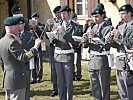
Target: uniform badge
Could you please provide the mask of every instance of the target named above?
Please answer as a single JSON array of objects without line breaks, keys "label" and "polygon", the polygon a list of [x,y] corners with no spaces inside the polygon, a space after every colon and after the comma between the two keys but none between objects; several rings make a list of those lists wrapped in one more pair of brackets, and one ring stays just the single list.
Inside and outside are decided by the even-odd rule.
[{"label": "uniform badge", "polygon": [[98,9],[97,11],[96,9],[96,13],[99,13]]},{"label": "uniform badge", "polygon": [[20,10],[20,8],[17,9]]},{"label": "uniform badge", "polygon": [[127,7],[122,7],[123,10],[127,9],[125,8]]}]

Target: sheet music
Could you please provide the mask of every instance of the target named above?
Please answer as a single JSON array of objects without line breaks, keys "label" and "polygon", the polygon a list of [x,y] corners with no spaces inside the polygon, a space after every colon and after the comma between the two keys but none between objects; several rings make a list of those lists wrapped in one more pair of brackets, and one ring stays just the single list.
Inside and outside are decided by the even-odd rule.
[{"label": "sheet music", "polygon": [[49,39],[54,39],[52,38],[56,37],[56,32],[46,32],[47,35]]},{"label": "sheet music", "polygon": [[95,37],[91,39],[97,44],[100,44],[105,45],[105,44],[99,37]]},{"label": "sheet music", "polygon": [[76,41],[81,42],[82,40],[82,38],[78,36],[72,36],[72,38]]}]

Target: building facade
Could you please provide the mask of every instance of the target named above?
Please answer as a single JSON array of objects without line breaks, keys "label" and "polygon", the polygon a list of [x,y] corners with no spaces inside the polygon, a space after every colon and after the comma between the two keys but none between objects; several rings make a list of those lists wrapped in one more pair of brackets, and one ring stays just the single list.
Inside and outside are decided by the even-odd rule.
[{"label": "building facade", "polygon": [[[91,12],[94,6],[98,3],[103,3],[105,6],[105,8],[107,16],[111,18],[114,26],[118,23],[119,19],[119,17],[118,8],[122,5],[126,3],[131,3],[129,4],[133,5],[133,0],[0,0],[0,8],[3,8],[1,9],[0,10],[0,32],[2,31],[3,27],[3,22],[4,18],[5,18],[12,15],[10,11],[13,4],[17,2],[20,5],[22,13],[24,14],[24,17],[29,18],[33,12],[39,12],[40,16],[40,21],[43,23],[45,23],[47,19],[55,17],[54,16],[53,11],[54,7],[58,6],[59,5],[69,5],[73,12],[77,13],[78,17],[78,19],[79,23],[83,25],[85,24],[85,20],[89,17],[91,17]],[[117,1],[115,2],[110,2],[112,1]]]}]

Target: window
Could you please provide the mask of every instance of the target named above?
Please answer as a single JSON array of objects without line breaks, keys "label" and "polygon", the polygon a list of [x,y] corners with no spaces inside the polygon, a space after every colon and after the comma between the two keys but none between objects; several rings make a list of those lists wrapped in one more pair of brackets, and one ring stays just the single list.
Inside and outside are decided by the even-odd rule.
[{"label": "window", "polygon": [[88,0],[74,0],[75,12],[77,15],[83,16],[87,16],[88,14]]}]

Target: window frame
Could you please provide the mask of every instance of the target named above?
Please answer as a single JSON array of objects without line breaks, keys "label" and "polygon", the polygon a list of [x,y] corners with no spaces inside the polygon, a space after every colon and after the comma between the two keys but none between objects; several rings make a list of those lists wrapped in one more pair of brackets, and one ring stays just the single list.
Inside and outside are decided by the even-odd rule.
[{"label": "window frame", "polygon": [[[79,2],[76,0],[74,0],[74,3],[75,13],[77,13],[77,16],[80,18],[84,18],[88,17],[88,8],[87,10],[87,14],[85,14],[86,12],[86,4],[88,7],[88,0],[82,0]],[[82,5],[82,15],[78,15],[77,10],[77,5],[80,4]]]}]

